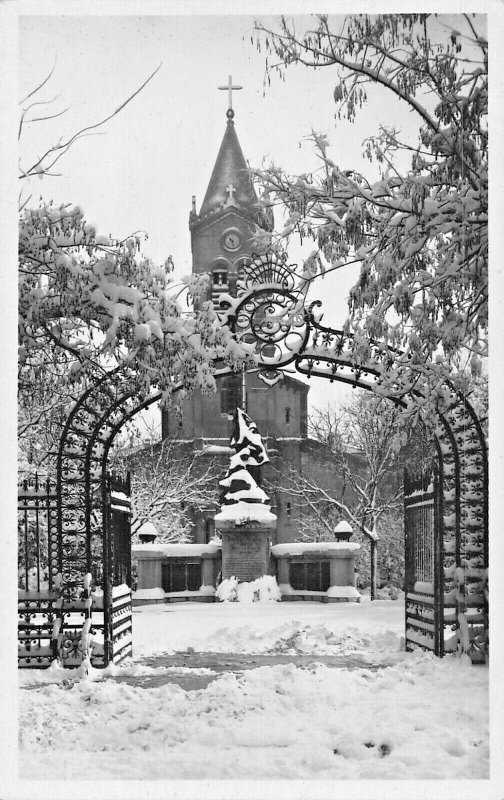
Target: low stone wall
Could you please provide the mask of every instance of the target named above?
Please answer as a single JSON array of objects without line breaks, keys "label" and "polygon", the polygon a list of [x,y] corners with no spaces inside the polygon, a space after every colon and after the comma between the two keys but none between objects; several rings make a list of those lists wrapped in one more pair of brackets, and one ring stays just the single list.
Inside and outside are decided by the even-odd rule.
[{"label": "low stone wall", "polygon": [[[305,543],[286,543],[270,547],[270,532],[263,528],[254,529],[222,531],[222,546],[212,543],[205,545],[165,545],[147,544],[134,546],[132,550],[133,557],[138,560],[138,598],[133,595],[134,604],[150,602],[177,602],[186,601],[213,602],[218,579],[235,577],[239,580],[250,582],[267,574],[276,574],[283,600],[317,600],[323,602],[360,601],[360,595],[355,586],[354,557],[360,546],[352,542]],[[199,561],[201,565],[201,585],[199,589],[168,592],[163,592],[163,565],[174,564],[194,564]],[[315,577],[315,588],[309,584]]]},{"label": "low stone wall", "polygon": [[[272,556],[277,562],[277,578],[282,594],[282,600],[320,600],[325,602],[360,601],[360,594],[355,587],[355,571],[354,564],[355,554],[361,547],[355,542],[324,542],[320,543],[288,543],[272,546]],[[293,572],[308,574],[308,570],[310,566],[319,567],[315,572],[315,586],[310,587],[308,580],[304,585],[294,585]]]},{"label": "low stone wall", "polygon": [[[195,544],[154,544],[133,545],[131,557],[137,561],[137,591],[133,593],[133,604],[138,605],[150,602],[177,602],[187,600],[195,600],[203,602],[212,602],[219,573],[221,569],[221,547],[213,542],[205,545]],[[170,564],[175,565],[180,569],[189,569],[194,565],[199,565],[200,571],[198,586],[181,586],[172,592],[163,580],[163,572]]]}]

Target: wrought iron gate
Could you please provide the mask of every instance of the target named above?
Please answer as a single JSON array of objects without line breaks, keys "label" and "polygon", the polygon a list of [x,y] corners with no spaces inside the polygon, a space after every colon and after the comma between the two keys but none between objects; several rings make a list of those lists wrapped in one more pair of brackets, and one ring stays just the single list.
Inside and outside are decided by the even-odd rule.
[{"label": "wrought iron gate", "polygon": [[[120,527],[127,524],[124,516],[114,520],[117,503],[108,504],[106,474],[109,450],[121,427],[138,412],[161,399],[162,393],[157,390],[147,396],[132,365],[89,375],[89,386],[73,406],[62,432],[57,460],[57,529],[49,522],[48,546],[51,554],[48,596],[45,600],[36,588],[37,598],[24,597],[27,635],[48,630],[54,620],[52,638],[66,636],[67,647],[58,639],[58,651],[68,664],[87,653],[86,644],[92,637],[92,662],[105,664],[130,652],[131,628],[130,594],[121,542],[127,546]],[[488,537],[488,459],[484,431],[468,399],[447,381],[433,418],[439,475],[430,498],[426,488],[407,492],[406,509],[408,531],[407,647],[424,647],[440,655],[453,649],[479,660],[487,658],[488,626],[487,599]],[[379,340],[356,343],[352,332],[321,325],[320,300],[305,306],[308,281],[281,257],[267,252],[254,258],[245,270],[236,298],[227,297],[220,304],[220,323],[229,326],[237,342],[253,348],[259,376],[267,385],[274,386],[288,368],[308,377],[318,377],[372,389],[394,378],[393,402],[405,406],[413,396],[424,401],[430,394],[429,382],[393,375],[400,366],[400,353]],[[233,358],[220,357],[214,363],[216,376],[230,375],[236,368]],[[50,660],[52,643],[42,656],[42,638],[38,638],[40,658]],[[37,514],[37,504],[25,499],[25,504]],[[34,621],[33,607],[46,622]],[[33,649],[26,642],[22,653]]]},{"label": "wrought iron gate", "polygon": [[100,544],[94,543],[89,571],[82,575],[80,593],[67,594],[62,578],[62,561],[66,556],[64,544],[58,537],[58,497],[55,482],[35,476],[22,482],[18,489],[18,666],[33,668],[46,668],[56,659],[65,667],[78,667],[87,657],[94,667],[101,667],[120,660],[131,654],[131,565],[129,475],[125,480],[107,476],[104,488],[105,522]]},{"label": "wrought iron gate", "polygon": [[[405,578],[406,650],[419,648],[429,650],[441,657],[450,652],[466,653],[474,663],[487,661],[488,655],[488,602],[485,574],[487,562],[487,541],[473,535],[473,529],[468,524],[480,507],[479,500],[468,497],[466,501],[471,517],[460,500],[468,473],[456,470],[453,464],[446,460],[415,479],[405,472]],[[474,486],[474,478],[471,474],[470,481]]]},{"label": "wrought iron gate", "polygon": [[436,656],[444,655],[443,585],[442,576],[442,539],[440,505],[440,484],[437,470],[430,470],[415,480],[405,471],[405,491],[404,504],[405,526],[405,578],[406,650],[412,650],[418,647],[432,651]]},{"label": "wrought iron gate", "polygon": [[131,585],[131,526],[130,479],[129,474],[124,480],[116,476],[107,476],[106,481],[103,552],[104,576],[104,624],[106,632],[107,650],[107,662],[115,663],[132,654],[132,608]]},{"label": "wrought iron gate", "polygon": [[38,475],[29,480],[25,479],[18,489],[18,663],[24,667],[47,667],[57,657],[57,638],[53,635],[57,617],[59,596],[57,576],[53,570],[58,558],[56,503],[56,486],[49,479],[39,480]]}]

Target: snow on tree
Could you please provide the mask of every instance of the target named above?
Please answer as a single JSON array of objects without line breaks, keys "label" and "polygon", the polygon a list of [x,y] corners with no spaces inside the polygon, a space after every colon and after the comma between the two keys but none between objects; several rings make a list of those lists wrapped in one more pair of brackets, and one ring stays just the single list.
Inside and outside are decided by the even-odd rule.
[{"label": "snow on tree", "polygon": [[194,513],[205,508],[215,508],[217,504],[217,485],[220,459],[204,457],[198,452],[190,451],[170,439],[145,441],[133,447],[130,438],[129,445],[117,449],[110,458],[112,470],[120,474],[131,473],[131,487],[132,509],[131,530],[133,541],[137,542],[140,529],[147,523],[154,523],[158,533],[157,543],[181,543],[191,541]]},{"label": "snow on tree", "polygon": [[[19,235],[19,398],[22,411],[20,418],[22,432],[32,442],[51,414],[61,417],[68,403],[81,394],[86,383],[105,371],[119,367],[130,369],[135,376],[137,389],[147,396],[153,386],[162,393],[162,401],[167,405],[175,388],[180,403],[187,392],[197,389],[206,395],[215,391],[214,360],[238,370],[252,363],[250,354],[234,341],[229,330],[221,325],[210,302],[196,303],[194,312],[184,311],[173,283],[173,263],[170,255],[162,265],[156,265],[141,253],[143,234],[137,232],[119,241],[100,233],[95,224],[87,220],[82,207],[70,203],[58,204],[41,198],[35,207],[28,207],[29,199],[20,198]],[[50,175],[52,167],[78,138],[105,121],[77,132],[67,140],[48,147],[32,166],[20,169],[21,180]],[[206,289],[206,276],[191,276],[186,285],[189,300],[198,300]],[[26,112],[37,103],[33,101],[22,112],[20,134],[27,121]],[[138,93],[139,89],[108,118],[114,116]],[[36,95],[47,79],[28,96]]]},{"label": "snow on tree", "polygon": [[[340,17],[316,16],[313,28],[298,34],[294,22],[282,17],[277,30],[256,21],[256,46],[277,58],[266,66],[268,82],[275,71],[284,79],[293,64],[315,69],[334,69],[336,117],[354,121],[369,94],[379,86],[408,107],[418,120],[417,140],[411,145],[394,129],[383,127],[365,143],[365,155],[379,164],[379,180],[368,180],[364,174],[328,157],[328,137],[314,132],[313,140],[323,168],[310,175],[293,176],[276,166],[256,171],[264,187],[263,202],[267,205],[281,203],[289,214],[281,238],[294,232],[314,238],[318,248],[311,260],[321,272],[360,264],[360,276],[350,293],[347,329],[355,334],[353,344],[356,361],[366,356],[369,338],[381,340],[403,352],[396,354],[396,364],[412,386],[418,381],[428,381],[432,398],[448,376],[454,379],[453,362],[461,352],[474,375],[478,373],[487,348],[488,251],[488,132],[487,127],[488,65],[484,15],[458,15],[455,29],[452,15],[413,14],[361,15]],[[399,169],[397,155],[410,158],[410,168]],[[467,380],[462,372],[457,386],[463,390]],[[393,390],[392,381],[382,389],[388,394]]]},{"label": "snow on tree", "polygon": [[[215,387],[211,362],[218,355],[237,368],[247,362],[247,355],[232,339],[229,330],[221,326],[211,304],[203,302],[196,313],[185,313],[171,291],[173,265],[170,258],[160,267],[140,255],[140,238],[134,235],[118,243],[98,234],[95,227],[87,223],[81,208],[44,203],[37,209],[24,209],[20,222],[19,336],[20,340],[19,362],[22,371],[40,363],[41,356],[47,349],[66,352],[71,358],[70,378],[77,379],[92,365],[107,369],[118,365],[135,367],[140,388],[147,394],[153,385],[163,390],[166,398],[179,381],[186,390],[200,389],[204,393],[213,392]],[[195,276],[187,284],[192,298],[200,295],[204,281]]]},{"label": "snow on tree", "polygon": [[254,476],[259,476],[259,468],[269,460],[260,434],[255,423],[241,408],[237,408],[234,415],[234,427],[230,442],[231,446],[235,448],[240,457],[240,459],[247,467],[247,469],[254,468],[258,469]]},{"label": "snow on tree", "polygon": [[234,430],[230,441],[236,452],[231,456],[227,475],[219,482],[222,489],[220,501],[221,510],[215,517],[216,522],[233,520],[238,525],[249,523],[273,523],[276,518],[270,509],[269,498],[266,493],[258,484],[258,469],[269,460],[256,425],[242,409],[237,408],[234,417]]}]

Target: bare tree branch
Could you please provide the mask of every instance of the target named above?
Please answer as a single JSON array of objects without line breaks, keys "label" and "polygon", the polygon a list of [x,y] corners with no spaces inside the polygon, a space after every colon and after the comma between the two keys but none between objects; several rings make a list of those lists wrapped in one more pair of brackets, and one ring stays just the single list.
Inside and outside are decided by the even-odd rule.
[{"label": "bare tree branch", "polygon": [[135,447],[131,446],[115,451],[112,458],[113,468],[119,472],[132,471],[132,533],[136,534],[145,522],[152,522],[159,531],[159,541],[188,541],[192,526],[192,514],[200,510],[215,508],[218,501],[218,480],[222,473],[222,467],[218,460],[189,451],[182,445],[170,439],[147,442]]},{"label": "bare tree branch", "polygon": [[[83,128],[73,134],[65,141],[61,141],[47,149],[43,155],[37,159],[31,167],[23,171],[19,177],[22,179],[33,174],[39,174],[41,168],[45,159],[47,159],[50,155],[61,151],[66,152],[71,145],[77,140],[92,131],[104,125],[118,114],[127,105],[136,97],[158,72],[162,65],[162,62],[137,89],[110,114],[106,117],[98,122]],[[53,161],[51,166],[56,162]],[[29,96],[34,93],[33,91]]]},{"label": "bare tree branch", "polygon": [[24,99],[20,101],[20,104],[24,103],[28,99],[39,91],[49,80],[54,72],[56,64],[56,58],[55,58],[53,66],[48,74],[37,87],[30,92]]}]

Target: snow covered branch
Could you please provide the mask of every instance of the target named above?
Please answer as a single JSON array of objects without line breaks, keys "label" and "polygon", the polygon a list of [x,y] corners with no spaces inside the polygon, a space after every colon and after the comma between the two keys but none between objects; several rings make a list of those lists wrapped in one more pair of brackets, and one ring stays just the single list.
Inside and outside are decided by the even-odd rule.
[{"label": "snow covered branch", "polygon": [[[80,206],[41,199],[37,207],[29,207],[28,200],[20,200],[19,223],[19,362],[19,395],[23,411],[21,425],[26,434],[42,429],[54,409],[59,422],[60,411],[91,376],[120,366],[134,371],[139,392],[147,397],[153,387],[162,394],[163,404],[168,405],[175,389],[179,401],[196,389],[207,395],[215,390],[214,367],[216,359],[236,370],[255,365],[253,357],[236,343],[228,329],[222,326],[210,302],[201,302],[193,313],[185,312],[173,285],[173,262],[170,255],[162,265],[156,265],[140,253],[145,236],[138,231],[119,241],[99,233],[96,225],[87,220]],[[148,83],[158,71],[159,66],[141,86],[104,119],[79,130],[46,149],[28,169],[21,169],[20,176],[24,181],[34,175],[43,176],[78,139],[95,131],[118,114]],[[51,77],[52,72],[25,98],[20,125],[20,135],[27,122],[27,112],[39,102],[32,100]],[[194,275],[183,287],[190,301],[202,294],[204,277]],[[45,401],[48,391],[56,391],[58,399],[53,407]],[[37,392],[40,397],[30,421],[31,400]],[[55,364],[59,380],[54,382]]]},{"label": "snow covered branch", "polygon": [[[476,376],[487,353],[488,241],[487,52],[483,16],[460,16],[460,31],[445,28],[434,15],[348,15],[343,22],[318,14],[316,27],[299,36],[293,23],[282,17],[277,30],[256,22],[256,45],[279,58],[275,64],[267,63],[267,79],[277,72],[284,77],[292,63],[335,69],[337,116],[354,122],[369,93],[379,85],[420,115],[417,142],[413,145],[403,142],[395,130],[383,128],[365,141],[365,157],[377,163],[381,173],[379,180],[368,180],[363,172],[335,162],[328,156],[328,136],[313,132],[312,137],[323,168],[312,174],[292,175],[277,166],[255,171],[263,187],[263,202],[283,205],[289,221],[283,233],[312,237],[317,245],[321,274],[360,262],[360,276],[350,293],[347,330],[386,343],[403,352],[400,365],[403,375],[428,363],[447,379],[461,350],[471,353],[471,371]],[[405,171],[398,168],[396,156],[400,152],[409,153],[412,165]]]},{"label": "snow covered branch", "polygon": [[159,531],[159,542],[189,542],[192,525],[192,516],[195,511],[216,507],[218,496],[218,481],[222,468],[215,459],[202,458],[193,452],[187,452],[178,444],[169,439],[158,442],[147,442],[142,446],[134,448],[127,447],[115,452],[112,458],[112,468],[119,472],[131,471],[132,487],[132,506],[133,514],[131,528],[134,537],[145,522],[152,522]]}]

